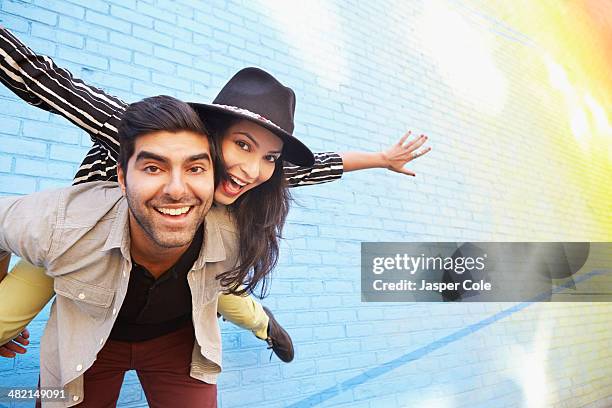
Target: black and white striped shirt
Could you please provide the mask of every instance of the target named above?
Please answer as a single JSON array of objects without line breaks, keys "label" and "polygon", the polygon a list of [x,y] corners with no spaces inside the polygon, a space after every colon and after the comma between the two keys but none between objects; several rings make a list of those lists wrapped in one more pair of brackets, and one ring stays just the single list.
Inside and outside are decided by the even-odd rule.
[{"label": "black and white striped shirt", "polygon": [[[61,115],[88,133],[93,141],[93,145],[80,166],[74,179],[74,184],[92,181],[117,180],[117,162],[119,147],[117,131],[119,123],[128,105],[120,99],[112,96],[97,88],[86,84],[66,70],[56,66],[52,59],[35,53],[7,30],[0,26],[0,81],[19,97],[30,104],[51,112]],[[341,178],[343,171],[342,158],[336,153],[315,153],[315,164],[311,167],[302,167],[287,163],[283,164],[289,187],[317,184],[331,181]]]}]

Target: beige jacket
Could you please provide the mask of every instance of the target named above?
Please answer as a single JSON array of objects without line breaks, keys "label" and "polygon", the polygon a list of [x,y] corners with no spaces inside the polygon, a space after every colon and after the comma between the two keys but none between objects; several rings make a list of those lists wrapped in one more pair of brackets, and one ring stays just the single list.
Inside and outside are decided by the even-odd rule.
[{"label": "beige jacket", "polygon": [[[128,205],[116,182],[92,182],[57,190],[47,191],[27,196],[0,198],[0,258],[7,252],[15,253],[35,265],[44,267],[48,275],[54,278],[54,288],[57,295],[40,345],[41,365],[41,387],[63,387],[69,401],[43,402],[43,407],[70,407],[83,401],[83,374],[94,362],[97,354],[106,342],[126,294],[131,267]],[[217,275],[234,267],[237,259],[237,231],[225,207],[213,207],[206,217],[204,243],[197,260],[188,274],[188,282],[192,293],[193,317],[196,339],[192,356],[190,376],[213,384],[221,370],[221,338],[216,315],[218,294],[221,290]]]}]

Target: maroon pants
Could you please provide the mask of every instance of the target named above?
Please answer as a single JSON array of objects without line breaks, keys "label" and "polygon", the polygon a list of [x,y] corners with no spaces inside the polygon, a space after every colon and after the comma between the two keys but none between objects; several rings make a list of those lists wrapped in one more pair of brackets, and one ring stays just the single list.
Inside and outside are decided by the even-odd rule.
[{"label": "maroon pants", "polygon": [[194,340],[193,325],[189,325],[172,333],[147,341],[133,343],[108,340],[106,344],[98,354],[95,362],[84,374],[84,401],[75,406],[81,408],[108,408],[116,406],[125,372],[129,370],[136,370],[150,408],[186,407],[217,408],[217,390],[215,384],[209,384],[193,378],[189,376]]}]

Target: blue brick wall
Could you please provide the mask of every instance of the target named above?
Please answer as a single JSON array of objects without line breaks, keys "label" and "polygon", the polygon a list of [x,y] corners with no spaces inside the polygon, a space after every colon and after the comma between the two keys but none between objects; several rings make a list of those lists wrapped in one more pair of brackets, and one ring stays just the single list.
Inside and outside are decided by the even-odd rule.
[{"label": "blue brick wall", "polygon": [[[251,64],[269,70],[298,95],[296,132],[314,151],[379,150],[395,141],[407,129],[429,134],[433,152],[408,166],[419,174],[415,179],[379,169],[345,175],[340,182],[292,190],[297,203],[292,208],[270,297],[264,300],[296,341],[296,361],[282,365],[252,334],[223,322],[224,371],[219,382],[219,403],[222,408],[247,407],[506,407],[589,406],[612,396],[612,359],[606,322],[612,306],[583,304],[535,305],[507,314],[508,304],[365,304],[360,301],[359,249],[361,241],[564,240],[611,240],[612,226],[584,216],[579,183],[571,184],[571,175],[559,181],[563,166],[555,167],[559,158],[571,160],[574,154],[554,153],[554,142],[570,129],[561,96],[548,83],[537,42],[487,1],[316,2],[145,0],[0,0],[0,21],[37,52],[49,55],[80,78],[130,102],[156,94],[169,94],[185,100],[210,101],[234,72]],[[0,195],[25,194],[68,184],[91,143],[88,136],[63,119],[23,103],[0,86]],[[32,324],[33,341],[29,353],[14,360],[0,359],[0,385],[33,385],[37,382],[38,341],[49,312],[47,308]],[[501,79],[468,92],[461,86],[474,80],[473,74],[454,69],[474,57],[476,47],[488,52]],[[120,407],[147,406],[136,376],[131,372],[123,384]],[[464,47],[443,30],[457,20],[467,25],[469,43]],[[608,183],[610,174],[596,165],[584,169],[593,185]],[[440,55],[438,40],[427,33],[433,28],[451,46]],[[594,197],[589,208],[602,212],[610,208],[601,197]],[[478,323],[500,312],[502,317],[490,324]],[[475,73],[487,66],[487,60],[470,66]],[[548,101],[544,104],[530,101],[532,93]],[[440,20],[430,20],[434,2]],[[596,99],[606,92],[592,88]],[[563,202],[565,207],[557,212],[550,209]],[[495,103],[503,97],[503,109]],[[0,407],[19,405],[0,402]],[[456,55],[454,62],[442,57]]]}]

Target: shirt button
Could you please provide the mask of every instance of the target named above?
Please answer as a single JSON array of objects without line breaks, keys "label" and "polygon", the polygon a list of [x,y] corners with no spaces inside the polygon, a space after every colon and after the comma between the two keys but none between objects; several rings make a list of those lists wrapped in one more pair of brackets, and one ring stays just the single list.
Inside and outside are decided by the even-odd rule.
[{"label": "shirt button", "polygon": [[117,309],[115,308],[113,308],[112,313],[114,315],[116,315],[117,311]]},{"label": "shirt button", "polygon": [[81,366],[83,365],[79,364],[76,366],[76,371],[81,371],[83,367]]},{"label": "shirt button", "polygon": [[126,274],[125,270],[122,272],[124,278],[125,276],[126,278]]},{"label": "shirt button", "polygon": [[73,401],[78,401],[79,400],[79,396],[78,395],[74,395],[73,397]]},{"label": "shirt button", "polygon": [[103,337],[100,341],[100,345],[103,345],[104,341]]},{"label": "shirt button", "polygon": [[78,296],[78,298],[82,300],[86,298],[84,297],[86,297],[84,293],[79,293]]}]

